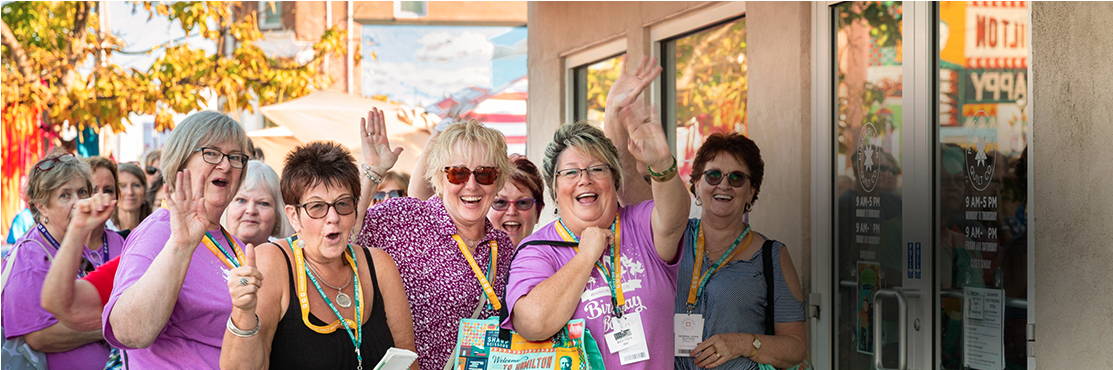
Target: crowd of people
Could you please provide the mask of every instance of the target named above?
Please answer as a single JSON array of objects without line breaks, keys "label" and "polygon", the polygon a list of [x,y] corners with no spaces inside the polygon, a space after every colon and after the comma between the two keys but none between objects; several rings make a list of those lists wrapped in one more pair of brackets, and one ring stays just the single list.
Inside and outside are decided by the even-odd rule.
[{"label": "crowd of people", "polygon": [[[411,177],[394,169],[402,148],[391,146],[382,111],[373,108],[359,123],[362,141],[358,154],[330,141],[300,144],[285,157],[281,175],[259,160],[242,127],[226,115],[207,111],[192,114],[177,125],[164,146],[136,163],[119,163],[103,157],[81,158],[54,151],[31,167],[21,193],[29,208],[13,222],[3,273],[3,357],[51,369],[158,368],[371,368],[394,346],[418,353],[413,369],[451,369],[461,319],[500,317],[502,326],[533,342],[553,338],[570,320],[583,319],[607,368],[655,369],[793,367],[806,359],[807,343],[800,282],[785,245],[751,228],[748,219],[762,186],[764,165],[758,145],[741,134],[714,134],[698,149],[690,179],[681,179],[660,122],[642,94],[661,70],[649,59],[621,74],[608,95],[603,130],[585,122],[561,125],[538,160],[508,154],[504,135],[475,121],[462,121],[432,136]],[[556,208],[554,221],[539,226],[546,193]],[[692,201],[700,207],[698,218],[688,218]]]}]

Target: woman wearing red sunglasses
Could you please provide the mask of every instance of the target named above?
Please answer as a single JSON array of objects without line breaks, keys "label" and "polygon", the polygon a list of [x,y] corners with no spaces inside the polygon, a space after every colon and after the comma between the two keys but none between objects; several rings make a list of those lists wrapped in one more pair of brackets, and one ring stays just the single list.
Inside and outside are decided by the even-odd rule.
[{"label": "woman wearing red sunglasses", "polygon": [[[496,229],[487,218],[487,213],[506,180],[510,167],[506,154],[506,144],[502,134],[475,121],[451,125],[438,136],[428,154],[427,170],[421,175],[434,186],[436,195],[427,200],[408,197],[391,198],[368,209],[358,243],[366,247],[378,248],[388,252],[397,264],[411,305],[419,365],[423,370],[444,368],[455,345],[459,321],[464,318],[486,318],[496,315],[500,308],[514,246],[505,232]],[[385,136],[378,134],[384,126],[376,123],[368,132],[379,140],[366,139],[363,147],[364,175],[371,183],[361,195],[361,205],[368,203],[374,188],[382,181],[382,176],[395,162],[399,151],[390,149]],[[382,122],[382,113],[376,111],[364,122]]]}]

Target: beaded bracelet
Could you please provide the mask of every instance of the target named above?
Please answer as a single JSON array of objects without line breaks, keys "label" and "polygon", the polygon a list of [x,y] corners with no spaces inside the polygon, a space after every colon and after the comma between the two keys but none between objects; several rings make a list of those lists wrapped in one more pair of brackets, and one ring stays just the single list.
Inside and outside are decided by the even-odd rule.
[{"label": "beaded bracelet", "polygon": [[651,167],[647,165],[647,169],[652,179],[657,182],[665,182],[670,180],[677,175],[678,170],[677,165],[677,161],[675,157],[672,157],[673,162],[670,168],[661,173],[654,171]]},{"label": "beaded bracelet", "polygon": [[377,185],[382,183],[383,179],[382,175],[376,172],[370,165],[366,164],[361,164],[361,168],[364,176],[369,180]]}]

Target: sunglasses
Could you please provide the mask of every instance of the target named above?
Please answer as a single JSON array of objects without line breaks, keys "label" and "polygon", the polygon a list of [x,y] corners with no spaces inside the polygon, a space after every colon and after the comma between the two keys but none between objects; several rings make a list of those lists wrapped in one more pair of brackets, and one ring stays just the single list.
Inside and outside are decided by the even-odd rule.
[{"label": "sunglasses", "polygon": [[[751,176],[741,171],[733,171],[726,175],[729,184],[733,187],[738,188],[743,186],[750,181]],[[724,173],[720,170],[714,169],[716,170],[708,170],[702,173],[706,183],[713,186],[718,185],[721,183],[724,177]]]},{"label": "sunglasses", "polygon": [[67,153],[46,159],[39,163],[36,168],[41,171],[48,171],[54,168],[58,164],[71,162],[76,160],[76,157],[71,154]]},{"label": "sunglasses", "polygon": [[307,202],[297,206],[298,207],[304,209],[309,217],[316,219],[322,218],[326,216],[330,207],[336,210],[337,214],[342,215],[349,215],[355,212],[356,206],[356,200],[352,197],[348,196],[339,199],[331,203],[322,201],[315,201]]},{"label": "sunglasses", "polygon": [[222,160],[227,157],[232,168],[240,169],[244,168],[249,158],[246,154],[238,153],[226,154],[215,148],[211,147],[203,147],[195,150],[195,152],[200,151],[202,154],[202,159],[209,164],[219,165]]},{"label": "sunglasses", "polygon": [[491,185],[495,183],[499,176],[499,171],[497,167],[481,166],[473,170],[463,166],[446,166],[444,170],[447,180],[452,184],[458,185],[466,183],[470,176],[474,174],[476,182],[482,185]]},{"label": "sunglasses", "polygon": [[400,197],[404,197],[407,195],[405,190],[393,190],[385,192],[376,192],[373,196],[373,201],[380,201],[393,198]]},{"label": "sunglasses", "polygon": [[147,166],[146,168],[145,166],[145,172],[149,175],[154,175],[158,173],[160,171],[159,168],[151,166]]},{"label": "sunglasses", "polygon": [[492,208],[498,211],[504,211],[508,209],[512,202],[515,208],[521,211],[526,211],[532,209],[536,203],[535,199],[531,198],[525,198],[521,199],[511,202],[503,198],[499,198],[494,200],[492,204]]}]

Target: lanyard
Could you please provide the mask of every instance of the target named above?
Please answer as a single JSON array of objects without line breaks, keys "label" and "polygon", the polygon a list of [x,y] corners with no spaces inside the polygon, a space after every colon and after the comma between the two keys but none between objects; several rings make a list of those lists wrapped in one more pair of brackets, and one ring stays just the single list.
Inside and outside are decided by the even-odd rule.
[{"label": "lanyard", "polygon": [[242,248],[228,233],[222,226],[220,230],[229,245],[229,249],[233,250],[230,252],[217,242],[210,233],[206,231],[205,236],[201,242],[223,263],[231,269],[241,266],[239,261],[244,258]]},{"label": "lanyard", "polygon": [[[358,362],[358,368],[362,370],[362,356],[360,351],[362,342],[362,302],[361,297],[362,291],[359,279],[357,260],[355,252],[351,245],[347,245],[350,255],[344,255],[348,260],[353,272],[353,277],[355,308],[355,321],[344,318],[321,288],[317,279],[312,273],[305,261],[304,253],[295,235],[286,239],[294,253],[297,273],[296,282],[296,291],[301,309],[304,324],[313,331],[323,334],[329,334],[335,331],[341,322],[345,322],[343,326],[354,347]],[[310,323],[309,319],[310,307],[306,290],[307,286],[306,281],[307,275],[317,291],[338,320],[324,327],[317,326]]]},{"label": "lanyard", "polygon": [[452,236],[481,286],[483,291],[487,296],[488,302],[496,311],[501,309],[501,304],[490,282],[497,276],[497,253],[498,247],[497,242],[493,240],[489,241],[490,252],[489,267],[487,276],[484,276],[470,250],[459,234],[454,234]]},{"label": "lanyard", "polygon": [[[622,272],[621,267],[620,244],[621,231],[620,222],[620,218],[617,214],[615,219],[612,223],[611,228],[614,238],[610,250],[612,258],[611,269],[604,263],[600,261],[595,261],[595,267],[608,285],[611,292],[613,309],[615,317],[622,317],[625,300],[621,279]],[[562,220],[558,219],[556,230],[559,235],[566,241],[575,242],[579,243],[579,238],[564,224]],[[577,253],[579,252],[578,247],[574,247]]]},{"label": "lanyard", "polygon": [[739,249],[739,246],[745,239],[747,247],[752,240],[752,235],[750,235],[750,226],[746,225],[744,229],[736,238],[724,254],[713,264],[709,267],[707,271],[701,273],[703,262],[703,258],[705,251],[705,235],[701,226],[701,222],[697,219],[695,229],[696,227],[697,240],[693,249],[694,261],[691,280],[687,300],[687,309],[690,314],[696,305],[699,297],[703,292],[707,283],[714,274],[724,266],[726,262],[731,260],[745,248]]},{"label": "lanyard", "polygon": [[[108,246],[108,237],[107,232],[102,236],[102,247],[100,250],[101,259],[98,264],[93,262],[93,253],[86,248],[83,248],[82,257],[83,255],[83,264],[88,264],[87,268],[82,268],[81,277],[94,268],[107,262],[109,259],[110,254]],[[53,247],[56,252],[60,249],[60,243],[53,237],[45,226],[41,224],[37,224],[36,228],[47,241]]]}]

